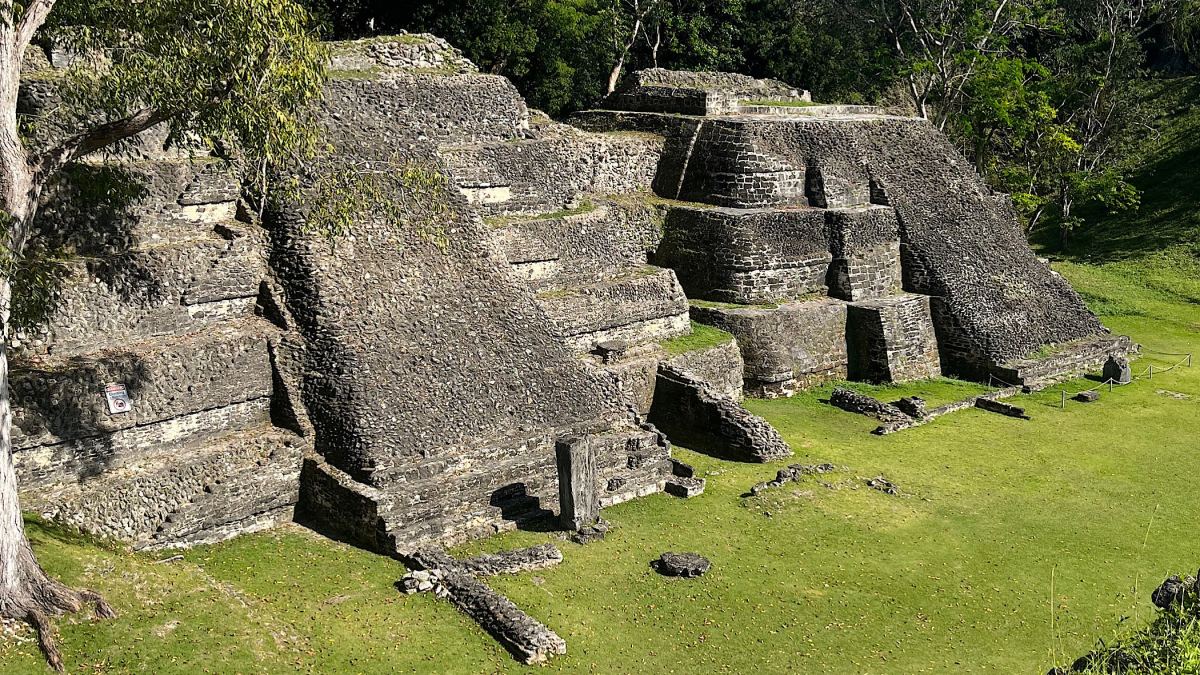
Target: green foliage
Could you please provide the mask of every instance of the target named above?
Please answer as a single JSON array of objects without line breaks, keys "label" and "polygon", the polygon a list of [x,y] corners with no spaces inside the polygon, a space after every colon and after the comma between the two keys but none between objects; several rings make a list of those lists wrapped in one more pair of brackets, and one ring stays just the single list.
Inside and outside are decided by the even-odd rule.
[{"label": "green foliage", "polygon": [[134,3],[123,0],[58,0],[41,39],[82,55],[68,71],[69,84],[60,90],[80,127],[120,119],[137,109],[150,108],[171,119],[172,140],[196,138],[210,145],[230,141],[252,161],[272,162],[293,154],[311,152],[315,141],[313,127],[303,116],[309,102],[319,95],[325,78],[326,50],[314,37],[306,9],[291,0],[146,0]]},{"label": "green foliage", "polygon": [[675,356],[694,351],[709,349],[726,344],[734,339],[733,335],[717,328],[698,323],[693,321],[691,325],[691,330],[689,334],[670,339],[661,343],[670,356]]},{"label": "green foliage", "polygon": [[298,164],[300,171],[275,184],[266,197],[277,205],[298,204],[304,209],[304,228],[307,233],[324,236],[331,247],[336,247],[338,240],[354,234],[354,226],[365,218],[380,219],[397,230],[411,229],[421,238],[444,250],[450,245],[444,225],[449,218],[451,198],[448,178],[442,172],[393,156],[386,163],[337,159],[331,151],[319,155],[315,160]]},{"label": "green foliage", "polygon": [[1085,656],[1086,666],[1076,672],[1095,675],[1117,673],[1124,675],[1155,675],[1163,673],[1194,675],[1200,672],[1200,606],[1192,596],[1185,603],[1159,613],[1149,625],[1117,637],[1111,644],[1101,640],[1096,649]]}]

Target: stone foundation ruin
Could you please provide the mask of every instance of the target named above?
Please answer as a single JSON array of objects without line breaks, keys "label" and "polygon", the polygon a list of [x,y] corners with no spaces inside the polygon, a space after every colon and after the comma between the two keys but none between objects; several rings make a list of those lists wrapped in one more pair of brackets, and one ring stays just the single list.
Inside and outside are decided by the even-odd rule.
[{"label": "stone foundation ruin", "polygon": [[[309,204],[293,201],[252,213],[236,170],[214,156],[163,148],[163,135],[152,133],[121,156],[101,157],[74,168],[48,196],[38,236],[80,254],[54,317],[20,340],[13,378],[16,461],[25,505],[59,520],[148,549],[214,541],[296,517],[333,535],[386,554],[410,554],[560,514],[557,448],[572,438],[588,444],[587,472],[571,472],[570,495],[592,495],[601,507],[662,491],[693,496],[704,484],[670,456],[670,437],[734,460],[773,461],[791,452],[775,430],[739,405],[743,395],[782,396],[827,380],[903,381],[949,374],[1030,384],[1097,366],[1129,343],[1106,332],[1066,283],[1029,252],[1007,200],[991,193],[946,140],[926,123],[858,107],[809,105],[807,94],[780,83],[732,75],[645,71],[601,105],[563,125],[529,109],[509,81],[479,71],[437,37],[407,35],[335,45],[331,80],[319,108],[329,171],[368,171],[380,177],[401,208],[366,210],[343,239],[332,243],[306,228]],[[23,100],[26,115],[53,109],[53,79],[30,73]],[[696,322],[720,328],[733,337],[700,349],[671,350]],[[107,385],[124,385],[130,411],[109,411]]]}]

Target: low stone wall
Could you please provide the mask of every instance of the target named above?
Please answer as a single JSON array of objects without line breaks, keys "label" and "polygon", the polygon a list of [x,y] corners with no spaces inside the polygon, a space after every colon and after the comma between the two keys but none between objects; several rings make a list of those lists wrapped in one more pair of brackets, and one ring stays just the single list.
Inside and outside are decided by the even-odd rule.
[{"label": "low stone wall", "polygon": [[1076,341],[1055,346],[1050,354],[1040,358],[1018,359],[992,368],[990,374],[1001,383],[1039,388],[1091,372],[1098,372],[1111,355],[1122,357],[1138,351],[1139,347],[1126,336],[1102,335],[1094,338]]},{"label": "low stone wall", "polygon": [[660,367],[654,403],[649,419],[676,443],[720,458],[748,462],[768,462],[791,455],[791,449],[777,432],[768,422],[746,410],[734,398],[716,391],[686,372],[665,364]]},{"label": "low stone wall", "polygon": [[724,330],[736,336],[745,366],[745,388],[748,395],[768,398],[790,395],[803,388],[847,377],[848,357],[846,337],[847,304],[838,300],[825,299],[806,302],[787,303],[776,308],[745,308],[691,305],[692,320]]},{"label": "low stone wall", "polygon": [[837,386],[833,391],[829,399],[830,404],[845,411],[872,417],[886,424],[900,424],[910,422],[912,418],[893,405],[878,400],[872,397]]},{"label": "low stone wall", "polygon": [[689,376],[705,384],[717,393],[728,396],[739,401],[743,398],[744,374],[744,365],[736,337],[713,347],[692,350],[666,359],[665,364],[675,370],[685,373]]}]

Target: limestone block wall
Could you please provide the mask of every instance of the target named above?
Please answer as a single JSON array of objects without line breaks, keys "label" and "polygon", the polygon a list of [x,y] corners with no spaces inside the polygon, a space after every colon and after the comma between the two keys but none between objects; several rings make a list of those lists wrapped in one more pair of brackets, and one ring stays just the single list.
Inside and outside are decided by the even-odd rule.
[{"label": "limestone block wall", "polygon": [[714,347],[689,351],[666,360],[665,364],[674,370],[685,373],[710,387],[713,391],[739,401],[743,398],[744,374],[744,364],[737,340],[735,338]]},{"label": "limestone block wall", "polygon": [[[131,162],[114,160],[74,166],[48,191],[34,241],[76,256],[61,290],[61,302],[40,326],[17,336],[13,365],[14,457],[24,506],[92,533],[123,540],[139,548],[168,547],[215,541],[290,519],[298,497],[300,460],[306,440],[279,424],[272,353],[284,331],[262,316],[259,299],[270,278],[265,262],[265,233],[236,219],[240,186],[235,168],[212,158],[182,159],[167,151],[159,157]],[[132,404],[129,413],[110,413],[103,391],[111,383],[124,384]]]},{"label": "limestone block wall", "polygon": [[691,311],[692,319],[724,330],[736,336],[744,361],[745,390],[748,395],[760,397],[788,396],[801,389],[827,381],[847,378],[849,358],[846,337],[848,308],[846,303],[830,299],[787,303],[774,308],[743,308],[693,303]]},{"label": "limestone block wall", "polygon": [[384,111],[397,122],[394,128],[384,131],[393,142],[410,139],[449,144],[500,142],[522,137],[529,129],[529,112],[518,92],[506,78],[475,73],[448,75],[388,69],[381,65],[374,71],[332,72],[341,84],[327,95],[337,97],[336,104],[348,110],[359,106]]},{"label": "limestone block wall", "polygon": [[538,213],[551,212],[576,205],[583,193],[600,194],[625,193],[650,190],[663,141],[656,136],[621,134],[587,134],[563,125],[552,124],[538,129],[534,138],[504,142],[443,148],[442,154],[459,185],[485,215],[513,213]]},{"label": "limestone block wall", "polygon": [[[1043,345],[1065,343],[1106,332],[1066,282],[1043,266],[1029,250],[1010,205],[994,196],[944,136],[920,120],[872,115],[829,117],[798,115],[794,117],[746,118],[731,116],[704,120],[685,171],[683,194],[692,199],[745,208],[805,203],[822,208],[860,208],[873,202],[892,207],[898,220],[903,290],[934,297],[932,313],[942,354],[943,370],[967,377],[985,377],[991,368],[1036,351]],[[878,270],[861,279],[869,296],[894,276],[894,249],[886,250],[864,250],[868,269]],[[804,197],[793,189],[790,172],[803,170],[808,178]]]},{"label": "limestone block wall", "polygon": [[941,375],[938,345],[934,334],[928,296],[901,295],[849,304],[848,325],[849,375],[851,379],[881,382],[887,382],[926,379]]},{"label": "limestone block wall", "polygon": [[578,280],[570,288],[542,291],[538,301],[551,321],[553,333],[583,352],[602,342],[619,339],[627,341],[642,341],[627,333],[634,331],[641,333],[649,331],[651,340],[665,339],[686,331],[688,304],[672,270],[644,266],[615,277],[597,277],[590,280]]},{"label": "limestone block wall", "polygon": [[817,210],[757,211],[680,207],[670,209],[665,220],[663,239],[656,251],[655,262],[675,269],[689,297],[725,302],[752,304],[787,300],[824,290],[831,257],[825,213]]},{"label": "limestone block wall", "polygon": [[630,201],[617,202],[596,197],[585,197],[579,213],[539,215],[528,219],[501,218],[488,223],[506,258],[515,266],[530,263],[554,263],[545,267],[547,274],[533,275],[531,279],[543,278],[560,273],[593,273],[645,266],[649,251],[657,247],[662,234],[660,227],[661,217],[653,207]]},{"label": "limestone block wall", "polygon": [[456,48],[440,37],[428,34],[411,34],[402,32],[400,35],[338,43],[332,45],[330,70],[344,72],[359,72],[365,75],[379,68],[400,69],[419,72],[433,70],[454,73],[477,73],[477,68]]},{"label": "limestone block wall", "polygon": [[660,368],[658,390],[650,416],[651,420],[679,442],[703,452],[734,461],[767,462],[790,456],[791,449],[776,430],[765,420],[749,412],[733,398],[719,393],[690,374],[665,364]]},{"label": "limestone block wall", "polygon": [[827,211],[830,231],[830,247],[833,258],[828,277],[829,294],[833,297],[854,301],[895,295],[902,287],[902,277],[899,226],[894,209],[880,206]]},{"label": "limestone block wall", "polygon": [[808,93],[776,80],[758,79],[736,73],[676,71],[658,68],[635,71],[618,89],[603,100],[600,107],[615,110],[668,113],[703,116],[737,112],[742,101],[749,100],[792,101],[811,101]]}]

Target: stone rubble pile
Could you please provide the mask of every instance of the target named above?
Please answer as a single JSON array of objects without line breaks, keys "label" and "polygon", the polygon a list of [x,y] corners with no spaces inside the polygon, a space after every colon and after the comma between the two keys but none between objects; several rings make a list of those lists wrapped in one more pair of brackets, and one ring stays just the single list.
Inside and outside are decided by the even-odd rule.
[{"label": "stone rubble pile", "polygon": [[826,463],[815,465],[809,465],[795,464],[779,471],[775,479],[759,483],[752,487],[749,492],[749,496],[757,496],[768,489],[779,487],[789,482],[796,482],[807,476],[829,473],[836,470],[836,466]]}]

